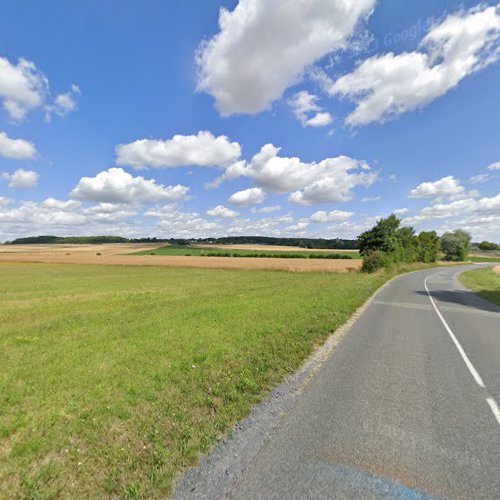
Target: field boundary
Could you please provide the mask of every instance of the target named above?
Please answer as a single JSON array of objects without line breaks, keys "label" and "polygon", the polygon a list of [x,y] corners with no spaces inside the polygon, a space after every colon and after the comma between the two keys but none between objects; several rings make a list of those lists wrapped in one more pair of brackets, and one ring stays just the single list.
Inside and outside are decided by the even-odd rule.
[{"label": "field boundary", "polygon": [[[207,454],[202,455],[198,465],[183,472],[173,483],[174,498],[179,500],[187,498],[194,499],[220,498],[228,496],[236,482],[258,453],[271,433],[277,426],[281,419],[293,406],[297,397],[302,393],[309,383],[334,352],[358,320],[380,292],[398,278],[427,270],[421,269],[413,271],[404,272],[391,278],[378,288],[351,316],[346,322],[335,330],[326,340],[313,351],[296,372],[288,377],[272,391],[263,401],[252,408],[250,415],[237,423],[232,431]],[[441,265],[431,269],[441,269]]]}]

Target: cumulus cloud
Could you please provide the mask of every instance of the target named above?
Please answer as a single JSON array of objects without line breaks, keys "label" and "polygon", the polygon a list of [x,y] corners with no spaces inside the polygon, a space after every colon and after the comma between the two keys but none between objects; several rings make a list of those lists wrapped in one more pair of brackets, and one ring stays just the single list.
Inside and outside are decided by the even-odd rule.
[{"label": "cumulus cloud", "polygon": [[251,177],[256,185],[266,191],[273,192],[278,194],[291,193],[289,199],[293,202],[308,205],[348,201],[352,199],[352,190],[358,186],[370,186],[377,178],[377,174],[372,171],[366,162],[360,161],[344,156],[333,158],[328,158],[318,163],[306,163],[295,157],[282,157],[278,155],[280,149],[271,144],[267,144],[255,155],[243,174]]},{"label": "cumulus cloud", "polygon": [[0,196],[0,207],[5,206],[12,203],[14,201],[11,199],[6,197]]},{"label": "cumulus cloud", "polygon": [[239,213],[221,205],[219,205],[207,211],[207,215],[218,218],[224,218],[229,219],[238,217],[240,215]]},{"label": "cumulus cloud", "polygon": [[197,135],[176,135],[166,140],[140,140],[127,144],[121,144],[116,147],[117,164],[123,166],[131,166],[138,169],[150,167],[157,168],[167,168],[187,166],[213,167],[226,168],[238,160],[241,155],[241,146],[236,142],[230,142],[226,136],[216,137],[208,131],[199,131]]},{"label": "cumulus cloud", "polygon": [[0,239],[4,239],[31,234],[58,234],[62,235],[93,234],[110,234],[110,233],[135,236],[139,235],[142,228],[134,225],[131,219],[137,213],[129,208],[116,205],[102,204],[86,207],[78,201],[72,200],[61,200],[49,198],[41,202],[26,201],[15,207],[9,208],[0,207]]},{"label": "cumulus cloud", "polygon": [[76,110],[78,103],[78,98],[81,94],[81,90],[77,85],[73,84],[68,92],[57,95],[52,104],[45,105],[46,116],[46,120],[50,122],[52,115],[54,113],[61,117],[67,116],[65,115]]},{"label": "cumulus cloud", "polygon": [[0,56],[0,101],[11,119],[21,122],[29,112],[37,108],[44,107],[47,113],[57,112],[61,117],[76,108],[75,96],[80,91],[74,84],[67,94],[59,94],[52,103],[51,100],[48,79],[36,66],[33,62],[20,58],[16,64],[11,62],[6,58]]},{"label": "cumulus cloud", "polygon": [[15,139],[9,138],[5,132],[0,132],[0,155],[7,158],[18,159],[20,160],[25,159],[32,159],[36,156],[37,152],[35,146],[30,142],[26,140],[22,139]]},{"label": "cumulus cloud", "polygon": [[326,223],[344,221],[349,219],[355,214],[352,212],[348,212],[337,210],[329,212],[323,211],[319,211],[313,214],[310,218],[310,222],[322,223]]},{"label": "cumulus cloud", "polygon": [[300,91],[293,96],[288,102],[295,116],[299,120],[303,127],[321,127],[326,126],[332,123],[333,119],[330,113],[323,111],[321,107],[317,104],[318,97],[306,91]]},{"label": "cumulus cloud", "polygon": [[418,199],[427,198],[456,198],[463,197],[465,193],[465,188],[461,185],[459,181],[452,176],[447,176],[433,182],[426,182],[422,183],[411,191],[409,197]]},{"label": "cumulus cloud", "polygon": [[347,124],[357,126],[383,121],[426,105],[455,87],[466,77],[495,62],[500,55],[498,44],[500,33],[500,6],[481,6],[449,15],[443,22],[434,26],[423,39],[417,51],[398,54],[390,53],[372,57],[364,61],[351,73],[345,75],[332,83],[324,74],[322,78],[326,89],[330,94],[343,96],[351,100],[356,104],[356,108],[346,119]]},{"label": "cumulus cloud", "polygon": [[191,213],[186,213],[178,211],[175,206],[169,205],[162,207],[158,207],[148,211],[144,215],[147,217],[153,217],[158,218],[157,226],[162,232],[165,237],[176,237],[180,238],[201,237],[209,237],[219,234],[223,227],[217,222],[208,221],[195,212]]},{"label": "cumulus cloud", "polygon": [[254,204],[258,204],[263,202],[265,198],[265,192],[260,188],[251,188],[245,190],[239,191],[235,193],[229,198],[229,202],[234,205],[243,206]]},{"label": "cumulus cloud", "polygon": [[469,198],[453,201],[449,203],[441,203],[423,208],[417,215],[404,219],[402,224],[421,224],[428,221],[444,219],[460,218],[454,223],[464,227],[465,222],[472,232],[476,236],[484,230],[483,224],[487,224],[496,238],[500,238],[500,194],[492,197],[485,197],[477,199],[473,198]]},{"label": "cumulus cloud", "polygon": [[232,12],[222,6],[219,21],[220,31],[211,39],[202,43],[196,57],[199,72],[197,88],[213,96],[217,110],[224,116],[241,113],[254,114],[269,108],[274,101],[280,98],[286,89],[298,81],[306,68],[327,54],[346,47],[359,22],[370,15],[377,0],[298,0],[291,9],[289,4],[280,0],[241,0]]},{"label": "cumulus cloud", "polygon": [[500,161],[498,161],[488,166],[487,169],[491,171],[500,170]]},{"label": "cumulus cloud", "polygon": [[157,184],[155,180],[147,180],[142,177],[134,177],[120,168],[111,168],[98,174],[94,177],[82,177],[71,193],[72,198],[84,201],[89,201],[118,204],[135,204],[133,203],[145,204],[154,203],[162,201],[172,202],[186,199],[188,192],[190,188],[182,185],[170,186],[165,186]]},{"label": "cumulus cloud", "polygon": [[28,189],[36,187],[38,183],[39,176],[38,172],[27,170],[21,168],[11,173],[4,173],[0,175],[8,181],[8,187],[18,189]]}]

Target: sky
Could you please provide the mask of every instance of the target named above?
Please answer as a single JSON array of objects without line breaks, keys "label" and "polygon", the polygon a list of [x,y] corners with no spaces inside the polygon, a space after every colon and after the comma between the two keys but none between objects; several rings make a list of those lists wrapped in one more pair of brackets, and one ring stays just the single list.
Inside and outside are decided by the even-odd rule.
[{"label": "sky", "polygon": [[178,2],[159,0],[98,0],[74,1],[2,0],[0,20],[0,242],[30,235],[120,235],[130,237],[180,238],[247,235],[299,237],[352,238],[393,212],[418,231],[465,229],[477,240],[500,241],[500,3],[468,1],[403,2],[399,0],[185,0]]}]

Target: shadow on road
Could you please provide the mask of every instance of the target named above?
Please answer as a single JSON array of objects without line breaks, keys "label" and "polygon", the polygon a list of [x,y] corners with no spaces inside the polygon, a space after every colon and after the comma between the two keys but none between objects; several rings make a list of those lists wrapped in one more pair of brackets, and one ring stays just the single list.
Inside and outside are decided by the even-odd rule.
[{"label": "shadow on road", "polygon": [[[445,302],[457,305],[460,305],[472,308],[484,310],[484,311],[500,313],[500,307],[483,299],[473,292],[465,290],[456,290],[452,291],[438,290],[432,290],[431,294],[434,299],[440,302]],[[489,290],[482,293],[488,294],[490,299],[500,301],[500,291],[496,290]],[[426,291],[421,290],[414,292],[420,295],[427,295]]]}]

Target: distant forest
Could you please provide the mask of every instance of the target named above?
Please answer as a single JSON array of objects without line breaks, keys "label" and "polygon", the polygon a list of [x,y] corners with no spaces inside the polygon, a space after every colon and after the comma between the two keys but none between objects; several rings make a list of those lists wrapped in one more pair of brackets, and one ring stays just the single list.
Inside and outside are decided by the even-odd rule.
[{"label": "distant forest", "polygon": [[312,249],[337,249],[352,250],[357,249],[357,240],[335,239],[283,238],[256,236],[242,236],[215,238],[189,239],[180,239],[172,238],[168,239],[148,238],[142,238],[132,239],[116,236],[89,236],[69,237],[47,236],[34,236],[16,239],[4,244],[98,244],[121,243],[166,243],[178,245],[205,244],[248,244],[286,246],[293,246]]}]

